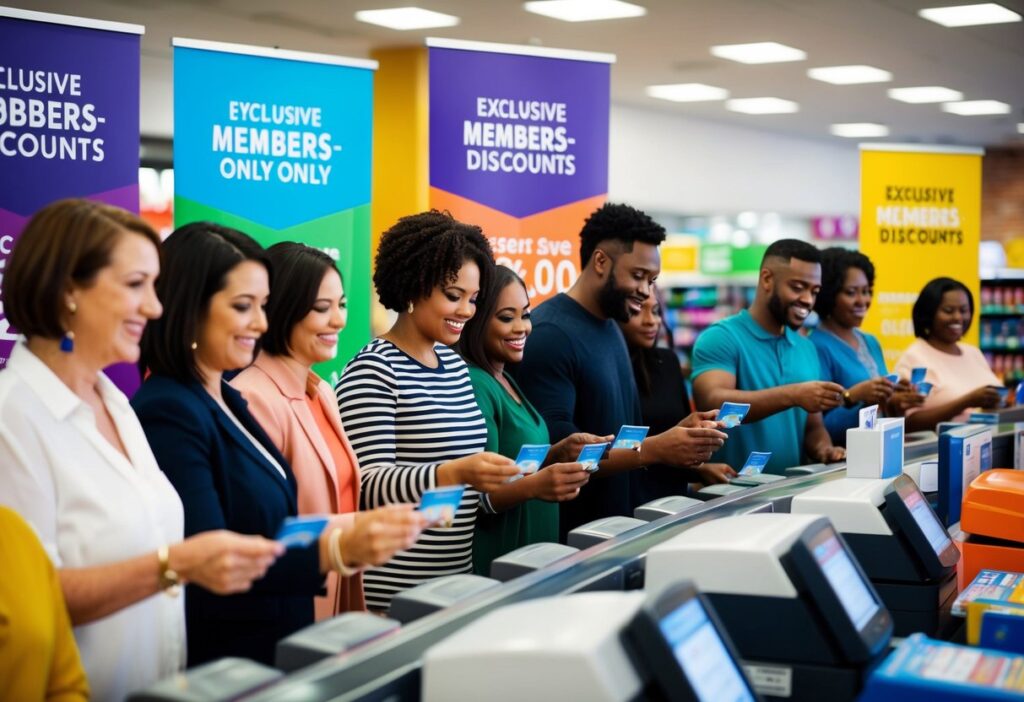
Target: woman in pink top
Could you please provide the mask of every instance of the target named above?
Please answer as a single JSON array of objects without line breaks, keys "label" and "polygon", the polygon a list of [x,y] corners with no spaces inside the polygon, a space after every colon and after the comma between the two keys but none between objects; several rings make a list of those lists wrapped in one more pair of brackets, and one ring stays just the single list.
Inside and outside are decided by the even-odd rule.
[{"label": "woman in pink top", "polygon": [[914,368],[927,368],[925,380],[933,384],[922,407],[907,410],[907,431],[933,430],[940,421],[962,421],[975,408],[995,409],[1001,401],[997,390],[1002,384],[991,370],[979,349],[959,341],[970,327],[974,306],[972,293],[959,281],[944,277],[932,280],[923,289],[914,305],[912,314],[915,334],[919,338],[906,350],[894,369],[904,381],[909,379]]},{"label": "woman in pink top", "polygon": [[[376,562],[388,560],[396,551],[410,547],[416,538],[391,538],[388,534],[417,534],[424,525],[422,516],[407,505],[382,508],[357,514],[360,486],[358,462],[342,427],[336,400],[330,386],[312,370],[312,365],[335,357],[339,332],[345,327],[346,301],[340,276],[332,259],[321,251],[301,244],[289,242],[272,246],[267,252],[274,270],[267,309],[268,329],[262,340],[262,349],[253,363],[230,383],[244,394],[250,410],[275,445],[289,461],[298,485],[298,510],[300,514],[344,514],[356,519],[379,523],[366,525],[367,542],[359,546],[378,552]],[[340,576],[329,572],[326,596],[314,598],[317,621],[348,611],[365,609],[361,575]]]}]

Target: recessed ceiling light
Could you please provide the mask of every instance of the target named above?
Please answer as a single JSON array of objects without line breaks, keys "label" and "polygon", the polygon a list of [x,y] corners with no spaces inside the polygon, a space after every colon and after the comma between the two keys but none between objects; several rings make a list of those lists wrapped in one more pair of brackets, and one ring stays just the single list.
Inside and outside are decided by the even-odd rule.
[{"label": "recessed ceiling light", "polygon": [[860,138],[885,137],[889,135],[889,128],[885,125],[873,123],[841,123],[830,125],[830,133],[836,136],[851,138]]},{"label": "recessed ceiling light", "polygon": [[1011,106],[1006,103],[994,100],[972,100],[966,101],[943,103],[942,110],[946,112],[965,116],[984,115],[1007,114],[1011,112]]},{"label": "recessed ceiling light", "polygon": [[646,87],[646,94],[651,97],[676,102],[692,102],[722,100],[729,96],[729,91],[723,88],[697,83],[654,85]]},{"label": "recessed ceiling light", "polygon": [[398,30],[411,30],[457,26],[461,20],[457,17],[416,7],[399,7],[397,8],[357,11],[354,17],[359,21]]},{"label": "recessed ceiling light", "polygon": [[920,9],[917,14],[923,18],[947,27],[959,27],[1022,21],[1022,15],[995,3],[983,3],[977,4]]},{"label": "recessed ceiling light", "polygon": [[822,81],[837,85],[845,85],[886,82],[892,81],[892,74],[888,71],[865,65],[848,65],[844,66],[823,67],[808,69],[808,76],[813,79]]},{"label": "recessed ceiling light", "polygon": [[754,115],[796,113],[799,109],[799,105],[795,102],[788,100],[772,97],[761,97],[755,98],[732,99],[726,103],[726,107],[731,111]]},{"label": "recessed ceiling light", "polygon": [[961,92],[938,86],[922,86],[920,87],[894,88],[887,91],[888,96],[892,99],[913,104],[919,104],[960,101],[964,98]]},{"label": "recessed ceiling light", "polygon": [[755,64],[796,61],[804,60],[807,56],[804,51],[775,42],[760,42],[756,43],[712,46],[710,50],[714,56],[748,64]]},{"label": "recessed ceiling light", "polygon": [[616,19],[644,16],[648,10],[642,6],[618,0],[537,0],[524,3],[524,9],[530,12],[560,20],[571,22],[577,22]]}]

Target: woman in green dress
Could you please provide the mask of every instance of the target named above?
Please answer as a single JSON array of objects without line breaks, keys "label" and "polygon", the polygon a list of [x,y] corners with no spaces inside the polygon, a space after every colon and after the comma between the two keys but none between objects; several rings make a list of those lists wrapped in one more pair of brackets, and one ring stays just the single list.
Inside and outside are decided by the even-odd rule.
[{"label": "woman in green dress", "polygon": [[[549,436],[545,422],[505,370],[506,364],[521,362],[526,340],[531,330],[529,297],[524,282],[509,267],[497,266],[488,288],[480,291],[477,301],[477,313],[466,323],[457,348],[467,362],[475,395],[487,426],[486,449],[514,459],[524,444],[548,444]],[[613,439],[577,432],[551,447],[541,469],[482,497],[483,509],[477,518],[473,552],[474,572],[488,576],[492,560],[520,547],[534,542],[558,542],[558,502],[574,499],[590,476],[575,460],[584,445]]]}]

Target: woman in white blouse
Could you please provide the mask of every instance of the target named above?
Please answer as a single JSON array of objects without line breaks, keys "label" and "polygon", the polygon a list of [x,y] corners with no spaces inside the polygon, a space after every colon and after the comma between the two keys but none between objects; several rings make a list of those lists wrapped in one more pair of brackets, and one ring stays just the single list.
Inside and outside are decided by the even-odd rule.
[{"label": "woman in white blouse", "polygon": [[43,208],[27,224],[7,264],[1,297],[6,318],[26,339],[15,346],[0,379],[0,499],[33,525],[57,569],[94,699],[115,701],[180,669],[185,659],[183,606],[175,585],[191,581],[223,593],[246,591],[282,551],[280,544],[263,538],[220,531],[183,539],[183,511],[179,498],[158,467],[141,428],[124,395],[101,371],[115,362],[137,362],[142,329],[162,312],[153,286],[160,269],[159,238],[144,221],[118,208],[83,200],[63,200]]}]

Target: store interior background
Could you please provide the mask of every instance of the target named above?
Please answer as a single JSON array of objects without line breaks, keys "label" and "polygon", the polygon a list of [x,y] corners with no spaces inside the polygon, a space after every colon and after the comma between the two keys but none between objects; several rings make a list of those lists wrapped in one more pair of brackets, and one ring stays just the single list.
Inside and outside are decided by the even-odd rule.
[{"label": "store interior background", "polygon": [[[404,5],[390,0],[7,0],[14,7],[145,25],[142,48],[140,188],[143,214],[166,233],[171,230],[173,106],[171,37],[185,37],[368,58],[376,51],[420,45],[429,36],[613,53],[609,199],[645,208],[673,234],[663,252],[666,317],[684,367],[695,335],[710,323],[748,304],[762,247],[779,237],[800,237],[822,245],[856,246],[860,170],[858,139],[830,135],[831,124],[868,122],[888,126],[889,135],[869,141],[983,146],[981,344],[997,373],[1009,383],[1024,378],[1024,326],[1017,317],[985,317],[985,312],[1024,313],[1024,21],[950,29],[918,17],[921,8],[967,3],[963,0],[633,0],[647,10],[641,17],[572,23],[532,14],[517,0],[415,0],[416,6],[459,17],[456,27],[400,31],[356,21],[355,12]],[[797,102],[797,113],[752,115],[728,111],[723,100],[675,103],[647,96],[648,85],[700,83],[727,89],[733,98],[773,96]],[[1007,114],[964,116],[943,112],[939,104],[907,104],[887,97],[888,88],[939,85],[962,92],[965,100],[997,100],[1011,106]],[[712,56],[711,45],[774,41],[805,51],[805,60],[749,65]],[[814,67],[867,64],[892,73],[892,81],[836,86],[807,77]],[[1024,0],[1000,0],[999,4],[1024,16]]]}]

